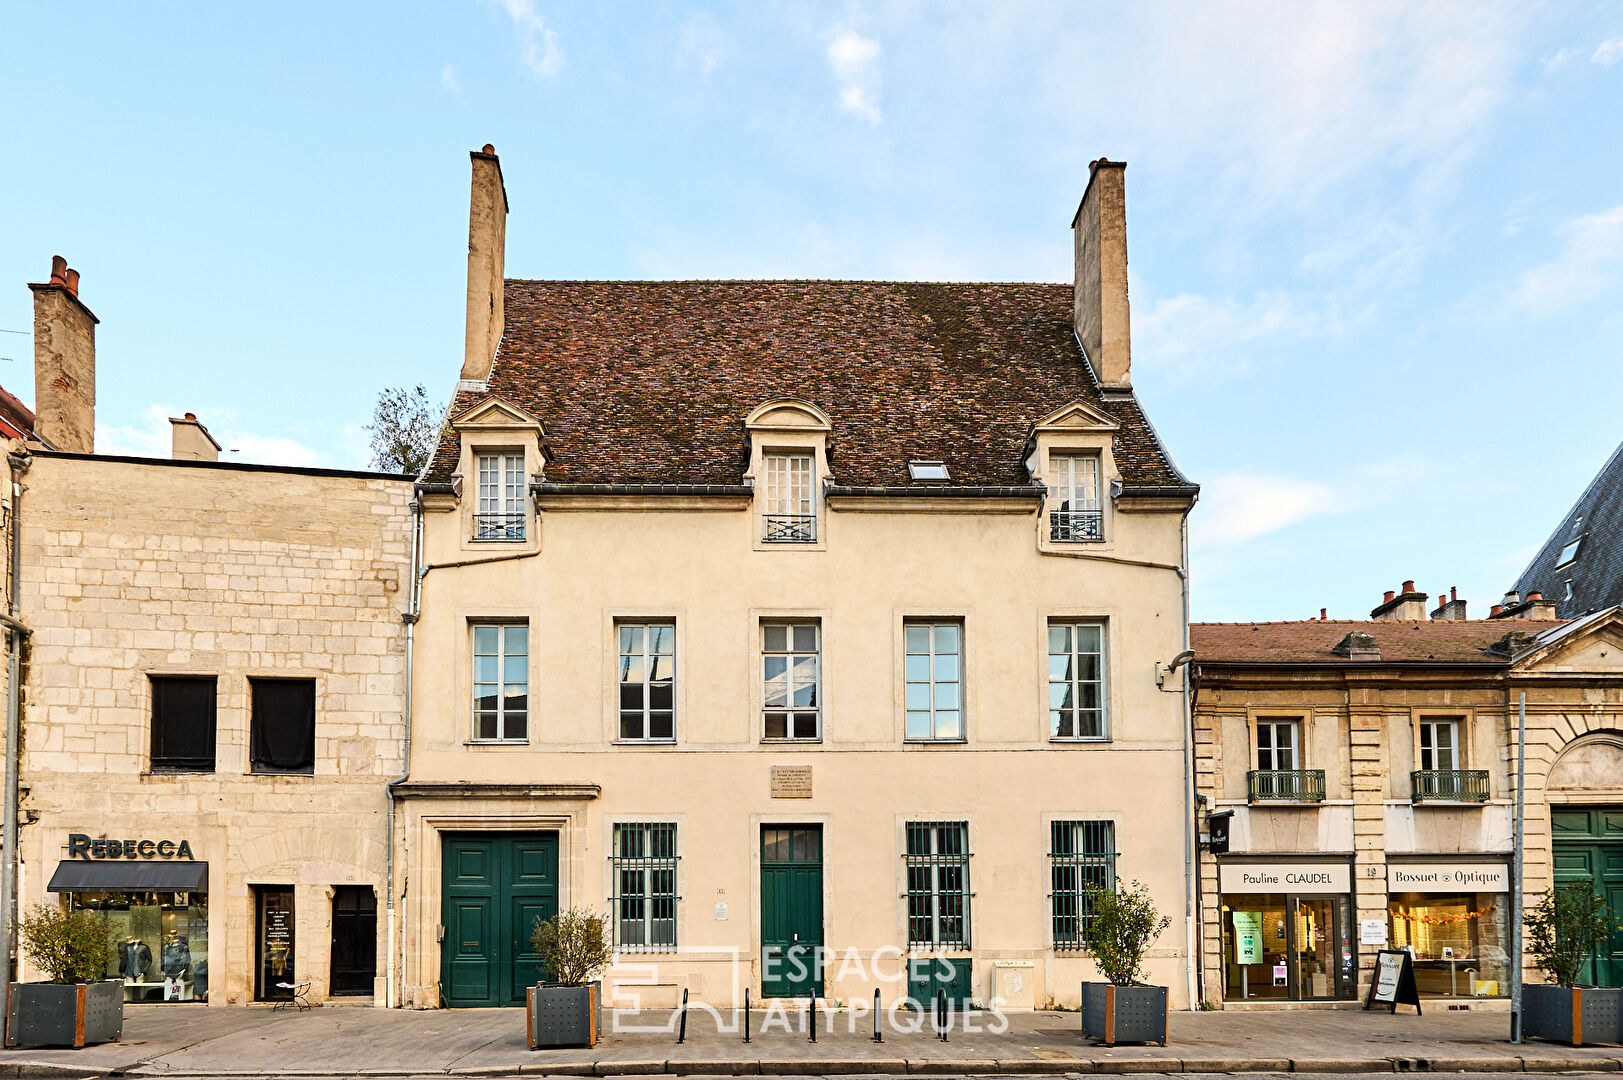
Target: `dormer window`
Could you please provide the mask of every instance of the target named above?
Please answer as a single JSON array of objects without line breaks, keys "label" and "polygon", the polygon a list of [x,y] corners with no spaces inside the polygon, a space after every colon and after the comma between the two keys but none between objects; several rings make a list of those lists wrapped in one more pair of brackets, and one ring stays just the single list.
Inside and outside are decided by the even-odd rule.
[{"label": "dormer window", "polygon": [[1054,454],[1051,459],[1053,476],[1049,496],[1050,539],[1057,542],[1098,542],[1103,540],[1103,512],[1100,497],[1099,456],[1092,454]]},{"label": "dormer window", "polygon": [[815,473],[814,456],[811,452],[768,452],[764,455],[765,495],[763,526],[763,540],[775,543],[812,543],[816,541]]},{"label": "dormer window", "polygon": [[526,486],[523,453],[514,451],[477,453],[478,500],[475,516],[475,539],[486,541],[524,541],[526,529]]},{"label": "dormer window", "polygon": [[1582,546],[1583,537],[1581,536],[1566,544],[1560,552],[1557,563],[1557,568],[1565,567],[1575,561]]},{"label": "dormer window", "polygon": [[941,461],[913,460],[908,463],[910,478],[916,481],[946,481],[951,479],[947,465]]}]

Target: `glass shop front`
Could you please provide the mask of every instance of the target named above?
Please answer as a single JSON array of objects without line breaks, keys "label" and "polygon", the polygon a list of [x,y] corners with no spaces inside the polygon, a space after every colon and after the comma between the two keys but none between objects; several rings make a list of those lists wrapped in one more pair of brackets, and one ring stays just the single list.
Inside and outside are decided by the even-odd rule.
[{"label": "glass shop front", "polygon": [[1356,995],[1356,955],[1352,926],[1351,874],[1347,861],[1274,861],[1266,863],[1237,863],[1224,859],[1219,865],[1225,1000],[1348,1000]]},{"label": "glass shop front", "polygon": [[1411,952],[1418,990],[1423,997],[1507,997],[1510,973],[1510,870],[1505,860],[1478,860],[1470,862],[1390,861],[1387,870],[1390,947]]}]

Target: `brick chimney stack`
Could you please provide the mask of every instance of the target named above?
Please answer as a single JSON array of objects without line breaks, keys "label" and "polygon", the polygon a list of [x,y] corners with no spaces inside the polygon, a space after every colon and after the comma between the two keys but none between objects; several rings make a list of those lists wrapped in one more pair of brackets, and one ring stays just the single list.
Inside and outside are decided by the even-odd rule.
[{"label": "brick chimney stack", "polygon": [[1451,587],[1447,599],[1441,601],[1438,608],[1431,612],[1432,620],[1462,621],[1467,619],[1466,608],[1467,602],[1457,597],[1457,587]]},{"label": "brick chimney stack", "polygon": [[1489,617],[1495,619],[1557,620],[1557,603],[1552,600],[1546,600],[1540,591],[1533,590],[1528,592],[1525,599],[1519,599],[1517,593],[1513,591],[1506,594],[1504,604],[1495,606]]},{"label": "brick chimney stack", "polygon": [[487,144],[480,150],[471,152],[472,168],[467,282],[465,356],[460,380],[483,385],[488,380],[494,357],[505,327],[504,300],[505,227],[508,205],[500,163],[491,144]]},{"label": "brick chimney stack", "polygon": [[221,446],[198,420],[194,413],[188,412],[181,418],[170,418],[172,429],[172,460],[218,461]]},{"label": "brick chimney stack", "polygon": [[1372,620],[1387,621],[1424,621],[1427,616],[1427,594],[1416,591],[1415,584],[1411,579],[1403,583],[1402,588],[1396,595],[1391,591],[1386,592],[1382,603],[1372,610],[1370,616]]},{"label": "brick chimney stack", "polygon": [[68,267],[65,258],[54,255],[49,281],[29,285],[34,297],[35,435],[49,447],[58,451],[89,454],[94,452],[95,388],[95,327],[99,321],[78,296],[79,272]]},{"label": "brick chimney stack", "polygon": [[1093,371],[1103,388],[1130,390],[1130,319],[1128,289],[1124,175],[1125,163],[1100,159],[1090,163],[1090,178],[1073,222],[1074,274],[1073,296],[1074,326]]}]

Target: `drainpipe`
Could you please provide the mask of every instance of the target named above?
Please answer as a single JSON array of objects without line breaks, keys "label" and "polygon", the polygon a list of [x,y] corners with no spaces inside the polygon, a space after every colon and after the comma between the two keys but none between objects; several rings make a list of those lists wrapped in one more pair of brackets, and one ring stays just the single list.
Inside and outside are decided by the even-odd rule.
[{"label": "drainpipe", "polygon": [[[1184,816],[1186,935],[1186,991],[1191,1011],[1198,1010],[1196,970],[1196,920],[1201,916],[1196,908],[1195,888],[1198,824],[1195,816],[1194,793],[1195,786],[1193,752],[1194,728],[1189,687],[1191,669],[1187,660],[1182,678],[1184,783]],[[1182,600],[1183,655],[1191,655],[1190,606],[1188,517],[1193,508],[1193,504],[1185,511],[1180,522],[1181,566],[1176,569],[1181,582]]]},{"label": "drainpipe", "polygon": [[397,955],[403,960],[404,942],[396,946],[398,922],[395,877],[395,830],[396,786],[409,778],[411,769],[412,699],[414,644],[414,628],[418,619],[420,595],[420,578],[418,568],[421,557],[422,533],[422,505],[416,496],[411,500],[412,525],[410,571],[408,581],[407,609],[401,616],[406,629],[403,708],[402,773],[386,784],[387,809],[386,880],[386,925],[387,941],[385,1007],[398,1008],[401,1003],[397,989]]},{"label": "drainpipe", "polygon": [[8,460],[12,469],[12,505],[9,525],[11,548],[8,571],[7,612],[0,616],[0,624],[7,629],[8,673],[5,748],[3,826],[0,830],[0,843],[4,854],[0,861],[0,987],[8,986],[12,977],[11,962],[17,907],[18,794],[20,757],[20,658],[22,640],[30,632],[18,619],[18,585],[20,578],[20,506],[23,487],[15,478],[30,466],[31,458],[10,453]]}]

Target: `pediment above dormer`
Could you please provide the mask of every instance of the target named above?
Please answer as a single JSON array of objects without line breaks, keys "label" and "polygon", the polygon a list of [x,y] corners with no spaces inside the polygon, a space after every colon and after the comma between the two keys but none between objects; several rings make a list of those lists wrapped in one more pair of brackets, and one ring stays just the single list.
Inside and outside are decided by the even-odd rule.
[{"label": "pediment above dormer", "polygon": [[816,405],[802,399],[784,398],[767,402],[754,409],[745,419],[746,428],[753,431],[781,431],[830,432],[833,424],[827,414]]},{"label": "pediment above dormer", "polygon": [[1077,401],[1068,404],[1049,414],[1034,425],[1033,433],[1058,433],[1093,432],[1110,433],[1119,430],[1119,422],[1107,414],[1083,402]]},{"label": "pediment above dormer", "polygon": [[450,419],[451,426],[459,431],[473,431],[502,429],[531,430],[545,438],[545,430],[541,420],[518,406],[492,393],[482,398]]}]

